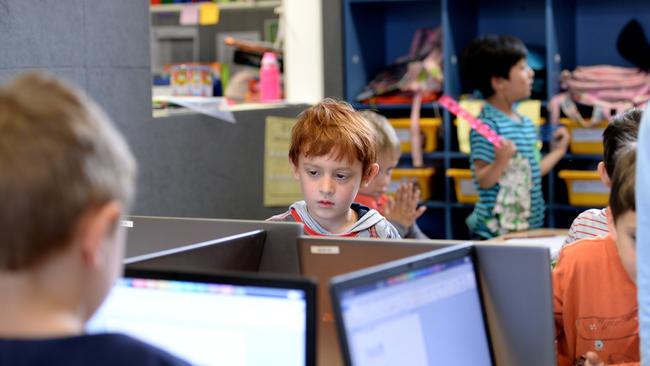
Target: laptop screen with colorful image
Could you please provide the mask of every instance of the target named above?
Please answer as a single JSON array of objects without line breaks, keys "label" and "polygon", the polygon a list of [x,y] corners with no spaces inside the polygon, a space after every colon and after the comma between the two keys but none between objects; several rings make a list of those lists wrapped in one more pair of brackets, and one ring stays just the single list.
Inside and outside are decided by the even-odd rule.
[{"label": "laptop screen with colorful image", "polygon": [[128,270],[116,284],[106,300],[89,323],[87,330],[91,333],[110,332],[125,333],[166,350],[197,365],[312,365],[315,358],[315,284],[307,280],[255,274],[230,274],[210,275],[137,270]]}]

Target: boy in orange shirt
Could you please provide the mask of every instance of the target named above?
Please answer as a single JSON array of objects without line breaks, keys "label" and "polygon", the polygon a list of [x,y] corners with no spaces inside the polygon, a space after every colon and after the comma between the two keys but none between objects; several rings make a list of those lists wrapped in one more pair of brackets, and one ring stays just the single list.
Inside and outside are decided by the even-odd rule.
[{"label": "boy in orange shirt", "polygon": [[353,202],[360,188],[368,185],[377,174],[378,168],[376,161],[376,141],[370,124],[348,103],[328,98],[302,112],[292,130],[289,158],[293,168],[294,177],[299,181],[304,200],[293,203],[287,212],[270,218],[269,221],[291,221],[303,223],[305,234],[319,236],[333,236],[385,238],[400,238],[399,233],[378,211]]},{"label": "boy in orange shirt", "polygon": [[605,236],[578,240],[564,248],[553,272],[553,285],[558,365],[574,365],[577,361],[589,365],[638,363],[640,358],[637,294],[636,285],[636,234],[635,179],[636,155],[634,145],[630,145],[620,152],[611,182],[609,226],[611,232]]},{"label": "boy in orange shirt", "polygon": [[390,123],[384,116],[372,111],[361,111],[361,115],[368,121],[373,128],[378,147],[377,152],[378,173],[368,185],[360,188],[354,201],[374,209],[386,217],[397,230],[402,238],[429,239],[418,227],[416,221],[427,209],[423,206],[418,208],[420,197],[420,190],[411,182],[400,184],[395,193],[394,198],[390,198],[386,193],[391,180],[392,170],[396,167],[400,157],[400,142],[394,129]]}]

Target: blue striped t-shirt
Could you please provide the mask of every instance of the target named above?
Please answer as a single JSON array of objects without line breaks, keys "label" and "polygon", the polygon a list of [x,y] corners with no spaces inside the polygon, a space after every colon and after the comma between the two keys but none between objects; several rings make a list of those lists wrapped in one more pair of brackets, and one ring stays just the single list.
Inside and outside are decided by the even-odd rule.
[{"label": "blue striped t-shirt", "polygon": [[[515,121],[489,103],[485,103],[479,117],[484,122],[501,136],[514,142],[518,154],[522,154],[530,163],[533,186],[531,190],[531,214],[529,220],[529,228],[538,228],[543,226],[545,205],[542,193],[540,168],[537,151],[537,131],[531,120],[525,116],[521,116],[521,122]],[[480,160],[490,164],[495,160],[494,146],[484,137],[472,129],[470,136],[471,151],[470,156],[470,164],[474,183],[479,193],[479,199],[475,206],[474,210],[466,220],[467,225],[472,233],[485,238],[492,238],[497,234],[490,231],[485,223],[493,217],[493,210],[498,192],[500,187],[498,183],[491,187],[486,189],[481,188],[476,181],[476,172],[474,164],[474,160]]]}]

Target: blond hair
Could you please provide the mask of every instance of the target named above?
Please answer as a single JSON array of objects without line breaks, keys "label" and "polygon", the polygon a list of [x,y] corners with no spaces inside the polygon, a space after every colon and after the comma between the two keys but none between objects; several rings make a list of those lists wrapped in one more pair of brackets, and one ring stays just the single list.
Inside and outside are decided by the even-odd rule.
[{"label": "blond hair", "polygon": [[363,111],[359,112],[367,121],[369,121],[374,131],[375,137],[378,147],[378,152],[391,152],[395,154],[400,154],[400,142],[395,130],[386,117],[376,112],[368,110]]},{"label": "blond hair", "polygon": [[330,153],[336,153],[335,158],[340,160],[345,158],[351,162],[356,159],[362,163],[364,177],[370,173],[372,166],[376,161],[376,144],[373,131],[368,121],[364,118],[348,103],[328,98],[305,110],[299,115],[291,133],[291,144],[289,154],[290,159],[294,165],[298,165],[299,157],[303,154],[308,157],[326,155]]},{"label": "blond hair", "polygon": [[82,92],[50,75],[43,73],[29,73],[0,88],[0,172],[0,230],[2,237],[0,244],[0,270],[21,270],[37,264],[51,254],[66,247],[81,215],[88,208],[114,200],[120,200],[128,210],[133,197],[136,168],[136,163],[125,141],[102,110]]}]

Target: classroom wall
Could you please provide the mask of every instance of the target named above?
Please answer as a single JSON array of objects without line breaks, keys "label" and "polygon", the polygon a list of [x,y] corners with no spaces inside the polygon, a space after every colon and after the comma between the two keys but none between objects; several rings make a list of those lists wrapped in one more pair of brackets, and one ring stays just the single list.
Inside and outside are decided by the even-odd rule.
[{"label": "classroom wall", "polygon": [[324,81],[324,96],[334,96],[344,98],[343,90],[343,41],[342,0],[328,0],[322,2],[323,67]]},{"label": "classroom wall", "polygon": [[316,103],[323,98],[324,82],[325,77],[323,66],[323,42],[322,9],[321,1],[315,0],[282,0],[284,23],[284,58],[285,66],[284,75],[286,100],[297,103]]},{"label": "classroom wall", "polygon": [[238,123],[233,125],[200,115],[153,119],[151,110],[150,49],[149,41],[149,2],[144,0],[65,0],[0,0],[0,47],[3,51],[0,57],[0,82],[18,73],[34,69],[46,69],[81,86],[108,112],[131,145],[140,167],[137,198],[133,213],[143,215],[262,219],[283,209],[262,208],[262,176],[264,115],[296,116],[303,106],[284,109],[240,112],[236,113]]}]

